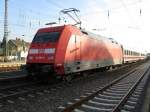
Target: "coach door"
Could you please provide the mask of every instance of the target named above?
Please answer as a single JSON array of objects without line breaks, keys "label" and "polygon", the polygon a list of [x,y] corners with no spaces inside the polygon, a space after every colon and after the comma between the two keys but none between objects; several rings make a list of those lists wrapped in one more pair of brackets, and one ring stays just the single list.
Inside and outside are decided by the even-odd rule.
[{"label": "coach door", "polygon": [[80,69],[81,59],[81,37],[76,35],[75,36],[75,62],[77,66],[77,69]]}]

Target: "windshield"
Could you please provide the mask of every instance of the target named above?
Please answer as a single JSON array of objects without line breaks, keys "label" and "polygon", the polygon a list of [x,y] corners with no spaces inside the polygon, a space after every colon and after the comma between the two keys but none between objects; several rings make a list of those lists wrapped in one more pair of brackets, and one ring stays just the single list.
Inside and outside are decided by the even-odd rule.
[{"label": "windshield", "polygon": [[38,42],[42,43],[45,42],[54,42],[58,41],[58,40],[60,36],[60,32],[40,32],[42,33],[37,33],[34,38],[33,41],[34,42]]}]

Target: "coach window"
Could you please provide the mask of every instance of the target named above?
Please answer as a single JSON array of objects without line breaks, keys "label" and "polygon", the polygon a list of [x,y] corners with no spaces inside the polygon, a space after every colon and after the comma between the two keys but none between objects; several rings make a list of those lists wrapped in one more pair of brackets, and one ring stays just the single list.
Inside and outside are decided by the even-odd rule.
[{"label": "coach window", "polygon": [[129,51],[129,55],[131,56],[131,51]]}]

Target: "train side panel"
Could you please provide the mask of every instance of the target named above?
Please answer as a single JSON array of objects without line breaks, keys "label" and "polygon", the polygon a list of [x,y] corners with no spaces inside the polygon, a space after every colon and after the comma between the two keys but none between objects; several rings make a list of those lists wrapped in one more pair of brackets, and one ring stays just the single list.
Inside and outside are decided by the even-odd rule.
[{"label": "train side panel", "polygon": [[[74,32],[73,31],[68,44],[66,52],[64,68],[65,68],[65,73],[69,73],[81,71],[86,70],[94,69],[102,67],[110,66],[111,65],[122,64],[123,60],[123,54],[121,46],[116,43],[114,43],[110,40],[106,39],[102,37],[97,38],[91,37],[88,35],[84,34],[79,31],[75,29],[74,28]],[[75,31],[77,33],[74,33]]]},{"label": "train side panel", "polygon": [[[33,73],[38,74],[46,71],[50,71],[54,72],[58,75],[63,76],[63,75],[82,71],[87,70],[110,66],[120,64],[122,64],[123,60],[123,54],[121,46],[115,42],[109,39],[99,36],[91,34],[88,32],[83,31],[73,26],[69,25],[66,25],[62,26],[54,27],[41,29],[36,33],[38,34],[33,41],[30,48],[27,60],[28,69],[29,73]],[[50,39],[56,39],[58,40],[54,41]],[[44,39],[48,39],[48,41],[46,40]]]}]

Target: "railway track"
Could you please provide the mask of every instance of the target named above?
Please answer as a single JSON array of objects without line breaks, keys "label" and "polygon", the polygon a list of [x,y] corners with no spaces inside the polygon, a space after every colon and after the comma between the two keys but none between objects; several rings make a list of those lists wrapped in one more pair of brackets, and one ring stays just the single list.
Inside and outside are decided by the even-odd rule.
[{"label": "railway track", "polygon": [[[49,93],[54,90],[60,89],[67,86],[67,82],[61,82],[57,80],[56,81],[52,80],[49,80],[47,84],[47,80],[42,79],[44,80],[39,80],[21,83],[13,85],[11,85],[7,87],[1,87],[0,90],[0,105],[5,105],[4,101],[10,102],[8,103],[14,102],[14,98],[18,98],[22,100],[22,99],[26,99],[26,97],[32,98],[36,96],[37,95],[41,95]],[[45,83],[46,80],[46,85]]]},{"label": "railway track", "polygon": [[[0,107],[4,107],[2,108],[0,108],[0,111],[5,111],[7,107],[8,111],[9,110],[9,106],[8,108],[7,105],[12,104],[16,104],[16,102],[22,100],[20,101],[25,102],[31,99],[32,100],[34,100],[37,96],[41,96],[43,97],[47,95],[51,96],[51,93],[57,94],[56,92],[60,90],[61,91],[65,89],[63,88],[67,88],[70,87],[74,84],[79,82],[79,80],[82,80],[82,77],[81,78],[77,78],[75,79],[71,82],[70,83],[66,82],[61,82],[56,84],[55,81],[53,84],[53,82],[51,83],[50,81],[50,84],[42,85],[41,84],[37,85],[36,82],[30,83],[21,84],[17,85],[12,85],[9,87],[0,88]],[[91,77],[92,79],[93,75],[89,75],[91,76],[86,77],[87,78]],[[56,106],[54,110],[58,107]],[[84,77],[83,77],[84,80],[86,78]],[[97,86],[98,88],[98,85]]]},{"label": "railway track", "polygon": [[58,110],[62,112],[131,112],[135,111],[138,112],[134,109],[137,109],[137,105],[139,104],[141,96],[144,90],[147,81],[149,77],[150,70],[149,63],[146,63],[131,71],[131,72],[124,75],[107,85],[94,91],[89,93],[89,92],[82,96],[81,98],[73,100],[72,102],[68,102],[66,105],[58,107]]},{"label": "railway track", "polygon": [[5,87],[2,88],[1,86],[0,91],[0,102],[1,102],[6,99],[15,97],[15,96],[19,97],[17,96],[21,95],[34,91],[36,91],[38,87],[38,83],[39,84],[43,81],[35,81],[31,82],[27,82],[19,84],[17,84]]},{"label": "railway track", "polygon": [[[41,81],[38,81],[34,82],[30,82],[29,84],[29,82],[21,84],[11,85],[7,87],[4,87],[0,88],[0,100],[10,98],[15,96],[24,94],[29,93],[35,91],[39,91],[37,90],[41,91],[42,89],[43,88],[38,89],[40,88],[38,87],[33,86],[36,85],[38,83],[43,82]],[[59,85],[58,87],[60,88],[61,86],[63,89],[63,85],[67,86],[66,85],[65,83],[68,83],[66,82],[62,82],[65,84],[60,83],[61,84],[56,84],[56,85],[54,84],[52,88],[57,88],[57,85]],[[72,80],[73,82],[72,83],[75,81],[81,79],[79,78],[80,79],[76,78],[78,79]],[[128,66],[129,65],[125,65],[124,67]],[[66,84],[69,85],[70,83]],[[8,80],[7,78],[6,81]]]}]

